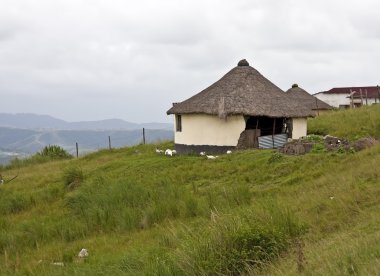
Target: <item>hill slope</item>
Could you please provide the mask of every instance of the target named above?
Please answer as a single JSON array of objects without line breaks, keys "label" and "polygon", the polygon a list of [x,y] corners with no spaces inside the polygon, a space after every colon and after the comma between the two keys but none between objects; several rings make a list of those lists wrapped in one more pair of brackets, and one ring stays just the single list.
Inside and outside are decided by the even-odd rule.
[{"label": "hill slope", "polygon": [[[248,150],[222,156],[215,160],[207,160],[199,156],[176,156],[172,158],[156,154],[155,147],[168,148],[171,144],[132,147],[110,151],[102,151],[74,160],[53,162],[19,168],[3,169],[1,173],[6,180],[18,175],[16,179],[0,187],[0,269],[3,274],[72,275],[162,275],[236,274],[244,271],[249,274],[293,275],[302,270],[305,274],[328,275],[361,274],[374,275],[379,272],[380,214],[380,145],[357,153],[317,152],[302,156],[283,156],[271,150]],[[89,249],[89,257],[83,260],[76,257],[81,248]]]},{"label": "hill slope", "polygon": [[341,110],[324,113],[322,115],[308,121],[308,132],[311,133],[324,135],[328,134],[340,137],[344,137],[350,139],[355,140],[362,137],[369,136],[380,139],[380,104],[372,106],[346,110]]}]

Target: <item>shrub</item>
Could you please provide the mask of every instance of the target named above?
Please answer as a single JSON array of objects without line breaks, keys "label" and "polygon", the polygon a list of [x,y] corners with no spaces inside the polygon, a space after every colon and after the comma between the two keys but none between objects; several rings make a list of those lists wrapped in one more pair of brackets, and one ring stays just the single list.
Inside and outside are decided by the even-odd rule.
[{"label": "shrub", "polygon": [[59,146],[55,145],[48,145],[50,146],[45,146],[41,151],[29,157],[20,159],[18,158],[11,160],[9,165],[8,165],[4,167],[8,169],[13,168],[19,168],[25,166],[36,164],[44,163],[53,160],[55,160],[68,159],[73,157],[69,153]]},{"label": "shrub", "polygon": [[47,157],[54,159],[62,159],[71,158],[72,156],[65,150],[61,147],[57,145],[47,145],[49,146],[45,146],[41,151],[37,153],[37,155]]}]

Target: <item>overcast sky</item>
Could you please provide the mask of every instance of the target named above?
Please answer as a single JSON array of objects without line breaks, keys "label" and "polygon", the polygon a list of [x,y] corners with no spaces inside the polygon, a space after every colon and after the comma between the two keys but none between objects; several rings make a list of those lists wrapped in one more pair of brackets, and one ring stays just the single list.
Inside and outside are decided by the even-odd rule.
[{"label": "overcast sky", "polygon": [[48,114],[69,121],[90,120],[117,118],[137,122],[168,122],[172,119],[165,114],[173,102],[181,101],[199,92],[220,78],[237,64],[240,59],[246,58],[251,65],[282,89],[287,90],[295,82],[309,92],[313,93],[341,86],[363,86],[380,84],[380,0],[321,0],[317,1],[293,0],[264,1],[252,0],[156,0],[0,0],[0,112]]}]

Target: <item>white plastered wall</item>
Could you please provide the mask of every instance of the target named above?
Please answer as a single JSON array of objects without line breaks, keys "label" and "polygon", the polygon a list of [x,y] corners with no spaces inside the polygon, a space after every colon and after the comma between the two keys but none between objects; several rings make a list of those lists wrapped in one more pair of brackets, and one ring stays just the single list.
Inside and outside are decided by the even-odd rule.
[{"label": "white plastered wall", "polygon": [[[314,95],[314,96],[330,105],[334,107],[339,108],[340,105],[350,106],[351,105],[351,101],[349,97],[349,94],[333,94],[319,93]],[[375,103],[375,98],[368,98],[366,102],[365,97],[363,94],[363,105],[366,105],[367,102],[369,106]],[[354,103],[360,103],[362,102],[361,98],[354,98]]]},{"label": "white plastered wall", "polygon": [[363,105],[371,105],[379,102],[377,99],[375,103],[375,98],[368,98],[366,102],[366,100],[363,96],[363,100],[360,99],[362,98],[355,98],[354,101],[356,103],[363,103]]},{"label": "white plastered wall", "polygon": [[226,120],[222,119],[215,115],[197,114],[182,114],[182,131],[180,132],[175,131],[175,144],[194,145],[204,145],[227,146],[236,146],[241,133],[245,130],[245,121],[243,115],[228,116]]},{"label": "white plastered wall", "polygon": [[302,137],[307,135],[307,118],[292,118],[292,139],[298,139]]},{"label": "white plastered wall", "polygon": [[350,105],[350,99],[347,97],[350,95],[346,94],[331,94],[320,93],[313,95],[317,98],[334,107],[335,107],[339,108],[340,105]]}]

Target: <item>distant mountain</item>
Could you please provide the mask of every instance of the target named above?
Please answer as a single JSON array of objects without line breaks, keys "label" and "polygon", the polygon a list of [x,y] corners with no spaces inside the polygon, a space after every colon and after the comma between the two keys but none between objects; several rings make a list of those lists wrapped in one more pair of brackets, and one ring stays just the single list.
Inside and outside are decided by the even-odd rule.
[{"label": "distant mountain", "polygon": [[24,113],[22,114],[16,114],[0,113],[0,126],[7,127],[22,128],[29,129],[52,128],[62,128],[66,126],[67,122],[47,115],[41,115]]},{"label": "distant mountain", "polygon": [[[99,149],[108,148],[109,144],[109,136],[111,140],[112,147],[120,147],[133,145],[143,142],[142,129],[126,130],[57,130],[47,129],[41,130],[23,129],[0,127],[0,163],[4,163],[15,157],[21,157],[32,154],[40,150],[47,145],[58,145],[62,147],[72,154],[76,152],[76,142],[79,146],[79,153],[81,154]],[[167,140],[173,140],[173,131],[168,129],[153,129],[147,128],[145,132],[146,143],[150,143]]]},{"label": "distant mountain", "polygon": [[27,113],[19,114],[0,113],[0,127],[7,127],[25,129],[44,129],[67,130],[129,130],[146,128],[149,129],[171,129],[173,128],[172,124],[164,123],[154,123],[156,122],[140,124],[129,122],[119,119],[111,119],[95,121],[68,122],[48,115],[40,115]]}]

